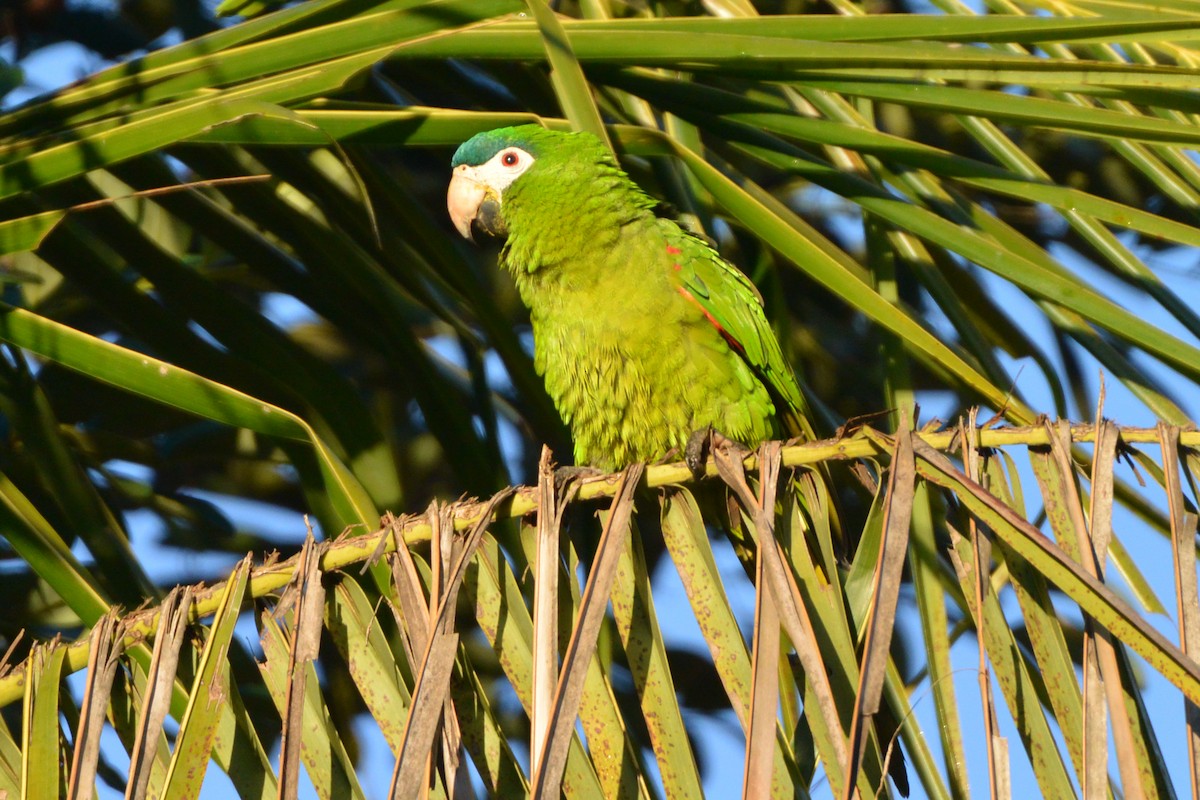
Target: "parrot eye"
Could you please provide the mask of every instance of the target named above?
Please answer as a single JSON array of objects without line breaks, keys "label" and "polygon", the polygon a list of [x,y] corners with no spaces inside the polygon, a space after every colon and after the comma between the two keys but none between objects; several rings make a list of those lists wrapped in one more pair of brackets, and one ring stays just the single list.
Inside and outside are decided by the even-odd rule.
[{"label": "parrot eye", "polygon": [[508,146],[492,155],[486,163],[474,168],[472,174],[476,182],[487,186],[498,196],[535,163],[534,157],[528,152],[516,146]]}]

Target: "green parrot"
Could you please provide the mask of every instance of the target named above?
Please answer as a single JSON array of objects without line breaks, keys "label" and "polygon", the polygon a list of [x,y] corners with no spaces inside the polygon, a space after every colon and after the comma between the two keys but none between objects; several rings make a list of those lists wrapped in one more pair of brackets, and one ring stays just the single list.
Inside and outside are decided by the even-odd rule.
[{"label": "green parrot", "polygon": [[[636,461],[654,461],[675,450],[683,452],[695,471],[696,444],[713,431],[748,447],[775,436],[814,438],[803,395],[764,314],[760,295],[749,279],[702,240],[654,213],[658,204],[625,173],[603,143],[589,132],[562,133],[526,124],[480,133],[461,145],[453,157],[447,207],[457,231],[470,240],[476,230],[504,240],[500,263],[511,273],[533,324],[536,368],[573,436],[576,465],[612,470]],[[904,755],[897,749],[887,766],[901,794],[909,795]],[[886,705],[876,717],[881,741],[889,741],[897,726]],[[804,480],[823,480],[809,472]]]},{"label": "green parrot", "polygon": [[576,464],[612,470],[636,461],[655,461],[673,451],[695,454],[698,437],[711,430],[748,447],[775,437],[813,436],[805,416],[803,395],[764,314],[761,297],[749,279],[702,240],[654,213],[657,203],[626,174],[603,143],[589,132],[564,133],[528,124],[480,133],[461,145],[453,157],[447,207],[457,230],[469,240],[475,230],[504,239],[500,262],[511,274],[532,321],[536,369],[573,436]]}]

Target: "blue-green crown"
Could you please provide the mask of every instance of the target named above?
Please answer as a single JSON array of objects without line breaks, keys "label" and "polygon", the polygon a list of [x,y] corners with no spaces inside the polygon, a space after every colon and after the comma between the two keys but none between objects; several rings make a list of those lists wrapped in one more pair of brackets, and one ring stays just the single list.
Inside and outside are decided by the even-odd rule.
[{"label": "blue-green crown", "polygon": [[540,126],[531,124],[521,126],[501,128],[477,134],[462,144],[455,153],[452,162],[452,168],[464,164],[476,166],[486,163],[498,152],[510,146],[517,146],[537,157],[537,142],[542,138],[539,134],[550,133]]},{"label": "blue-green crown", "polygon": [[477,134],[460,146],[455,153],[452,162],[452,168],[464,164],[476,166],[486,163],[497,153],[510,146],[516,146],[538,159],[568,142],[572,143],[571,151],[587,152],[598,147],[601,154],[607,153],[600,141],[590,134],[581,132],[571,133],[549,130],[535,124],[501,128]]}]

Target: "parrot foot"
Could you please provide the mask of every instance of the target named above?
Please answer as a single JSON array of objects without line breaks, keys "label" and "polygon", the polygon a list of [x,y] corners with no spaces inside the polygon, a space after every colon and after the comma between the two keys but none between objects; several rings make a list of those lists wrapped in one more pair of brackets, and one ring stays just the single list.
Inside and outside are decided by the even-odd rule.
[{"label": "parrot foot", "polygon": [[694,478],[698,480],[705,476],[707,457],[711,447],[714,430],[711,425],[691,433],[684,450],[684,459]]},{"label": "parrot foot", "polygon": [[588,466],[563,466],[555,469],[554,474],[554,481],[556,489],[560,494],[572,483],[608,474],[600,469]]},{"label": "parrot foot", "polygon": [[744,457],[749,451],[740,443],[727,437],[710,425],[702,429],[695,431],[690,435],[684,451],[684,459],[695,479],[705,478],[708,456],[716,450],[721,450],[740,459]]}]

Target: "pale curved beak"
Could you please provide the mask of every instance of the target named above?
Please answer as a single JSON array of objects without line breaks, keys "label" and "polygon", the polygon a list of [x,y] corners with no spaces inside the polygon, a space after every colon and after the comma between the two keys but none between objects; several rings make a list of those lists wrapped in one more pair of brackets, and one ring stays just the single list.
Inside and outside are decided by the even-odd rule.
[{"label": "pale curved beak", "polygon": [[450,216],[456,228],[464,238],[473,241],[471,226],[486,195],[486,187],[476,178],[476,171],[468,165],[464,164],[455,169],[448,189],[447,204]]}]

